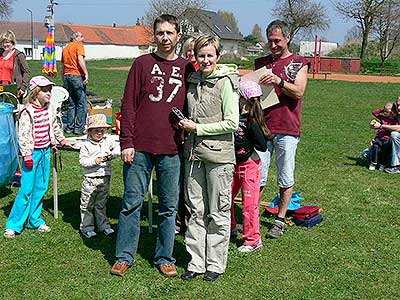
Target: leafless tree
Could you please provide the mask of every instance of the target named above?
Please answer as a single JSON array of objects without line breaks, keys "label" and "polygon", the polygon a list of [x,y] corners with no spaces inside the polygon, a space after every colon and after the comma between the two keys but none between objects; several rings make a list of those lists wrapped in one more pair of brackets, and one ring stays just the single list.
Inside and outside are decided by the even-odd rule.
[{"label": "leafless tree", "polygon": [[362,38],[362,33],[360,27],[356,26],[352,26],[347,32],[344,39],[346,43],[347,42],[352,42],[357,41],[361,42]]},{"label": "leafless tree", "polygon": [[5,19],[6,19],[11,15],[12,11],[12,2],[14,2],[14,0],[0,0],[0,20]]},{"label": "leafless tree", "polygon": [[398,44],[400,40],[400,0],[386,0],[384,4],[381,7],[380,12],[377,17],[374,25],[372,31],[373,35],[377,38],[378,43],[378,47],[380,55],[381,62],[382,66],[384,63],[391,54]]},{"label": "leafless tree", "polygon": [[255,24],[251,33],[251,35],[253,35],[258,41],[259,42],[264,42],[265,40],[262,33],[262,30],[259,24]]},{"label": "leafless tree", "polygon": [[148,9],[145,14],[145,20],[146,24],[152,24],[156,17],[162,14],[166,13],[171,14],[178,17],[188,8],[194,8],[203,9],[208,6],[208,0],[149,0],[148,5]]},{"label": "leafless tree", "polygon": [[384,4],[385,0],[335,0],[333,2],[337,11],[346,18],[350,20],[354,20],[361,29],[362,33],[362,39],[360,59],[364,59],[365,57],[368,43],[368,39],[372,29],[375,20],[379,14],[382,5]]},{"label": "leafless tree", "polygon": [[327,14],[326,9],[321,3],[310,0],[278,0],[275,5],[273,11],[273,15],[287,22],[289,26],[289,31],[291,35],[292,40],[295,35],[301,31],[306,32],[310,32],[314,30],[325,30],[329,28],[329,24],[330,20]]}]

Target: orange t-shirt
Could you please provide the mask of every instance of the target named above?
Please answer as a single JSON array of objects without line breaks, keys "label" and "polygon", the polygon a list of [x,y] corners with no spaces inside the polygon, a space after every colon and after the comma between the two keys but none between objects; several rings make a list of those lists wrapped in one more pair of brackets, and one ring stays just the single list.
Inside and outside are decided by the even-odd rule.
[{"label": "orange t-shirt", "polygon": [[6,59],[2,56],[0,56],[0,80],[1,80],[3,84],[12,83],[13,72],[14,68],[14,53],[12,56],[7,59]]},{"label": "orange t-shirt", "polygon": [[73,75],[84,76],[84,73],[78,63],[78,55],[85,56],[85,51],[82,43],[76,42],[71,42],[63,49],[62,54],[62,63],[64,67],[64,74],[69,74]]}]

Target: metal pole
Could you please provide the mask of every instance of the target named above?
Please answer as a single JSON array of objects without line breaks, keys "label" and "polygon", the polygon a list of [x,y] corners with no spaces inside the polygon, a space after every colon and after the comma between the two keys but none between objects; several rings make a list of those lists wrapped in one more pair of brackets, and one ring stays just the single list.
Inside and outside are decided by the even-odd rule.
[{"label": "metal pole", "polygon": [[28,9],[27,10],[30,14],[30,25],[31,29],[30,27],[31,38],[32,54],[32,61],[34,58],[34,45],[33,28],[33,14],[32,10]]}]

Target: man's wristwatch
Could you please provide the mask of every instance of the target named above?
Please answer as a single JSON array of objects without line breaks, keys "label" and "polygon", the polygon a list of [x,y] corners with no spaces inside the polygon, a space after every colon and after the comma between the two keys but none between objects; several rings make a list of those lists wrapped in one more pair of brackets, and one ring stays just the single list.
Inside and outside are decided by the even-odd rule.
[{"label": "man's wristwatch", "polygon": [[282,79],[281,80],[277,86],[282,89],[284,86],[285,81]]}]

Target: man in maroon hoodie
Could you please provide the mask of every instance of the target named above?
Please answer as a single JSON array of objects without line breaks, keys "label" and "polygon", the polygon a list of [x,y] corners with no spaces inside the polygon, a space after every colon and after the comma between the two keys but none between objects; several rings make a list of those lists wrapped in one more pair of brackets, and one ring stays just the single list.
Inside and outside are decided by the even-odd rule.
[{"label": "man in maroon hoodie", "polygon": [[269,56],[259,58],[255,60],[255,70],[265,66],[273,71],[261,78],[260,84],[273,84],[279,99],[279,103],[264,110],[264,116],[268,127],[274,136],[272,141],[268,141],[268,151],[259,154],[262,160],[263,166],[263,175],[261,181],[261,186],[266,185],[268,170],[272,153],[276,151],[277,179],[280,192],[279,212],[267,236],[271,238],[277,238],[283,235],[285,228],[285,224],[284,220],[293,191],[294,181],[295,157],[298,142],[300,138],[301,124],[302,99],[304,94],[307,82],[307,74],[309,63],[306,58],[291,53],[288,47],[291,38],[286,23],[279,20],[275,20],[270,23],[266,30],[269,48],[271,52]]},{"label": "man in maroon hoodie", "polygon": [[111,274],[124,276],[128,269],[134,262],[138,246],[140,230],[140,213],[145,195],[152,175],[153,167],[156,171],[158,188],[158,235],[154,263],[161,273],[166,276],[176,276],[175,260],[172,256],[175,236],[175,219],[179,194],[180,160],[178,154],[178,146],[175,140],[176,132],[171,120],[171,107],[183,108],[186,96],[186,78],[189,72],[194,70],[190,62],[178,56],[175,52],[177,44],[181,37],[179,25],[176,17],[164,13],[154,21],[153,28],[157,49],[155,53],[143,55],[135,60],[129,72],[122,102],[121,130],[120,134],[121,156],[124,163],[123,173],[124,189],[122,208],[119,216],[118,233],[116,243],[116,261],[111,270]]}]

